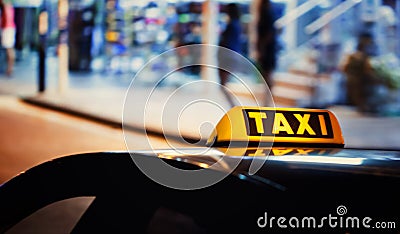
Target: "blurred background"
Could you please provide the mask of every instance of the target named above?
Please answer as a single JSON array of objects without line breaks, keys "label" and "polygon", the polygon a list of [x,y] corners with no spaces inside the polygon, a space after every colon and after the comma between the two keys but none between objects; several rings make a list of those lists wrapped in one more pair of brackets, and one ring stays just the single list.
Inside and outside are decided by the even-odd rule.
[{"label": "blurred background", "polygon": [[[202,43],[219,45],[221,37],[229,25],[228,4],[236,3],[240,11],[240,40],[236,46],[242,55],[258,67],[257,36],[262,30],[256,26],[262,0],[219,1],[215,0],[158,0],[4,0],[4,4],[12,6],[15,31],[15,42],[12,48],[15,54],[12,72],[8,72],[8,48],[0,48],[0,125],[0,162],[3,179],[46,159],[72,153],[101,150],[125,150],[121,128],[124,97],[133,78],[149,60],[168,50],[182,46]],[[342,125],[347,147],[364,148],[399,149],[400,139],[397,133],[400,126],[400,0],[270,0],[274,32],[276,64],[271,74],[273,85],[271,91],[276,106],[295,107],[328,108],[337,115]],[[159,92],[168,94],[189,81],[202,80],[219,82],[218,73],[205,73],[200,69],[193,67],[178,72],[158,86]],[[141,79],[139,90],[151,87],[166,68],[176,66],[180,61],[194,58],[184,53],[153,65],[145,79]],[[253,93],[262,95],[266,92],[257,76],[242,76]],[[233,78],[225,85],[246,104],[247,93]],[[152,126],[155,144],[160,147],[168,147],[156,130],[161,126]],[[183,129],[188,139],[198,140],[197,129]],[[132,121],[132,134],[139,139],[145,137],[133,130],[141,127]],[[214,56],[203,52],[206,59]],[[136,148],[142,148],[139,140]]]}]

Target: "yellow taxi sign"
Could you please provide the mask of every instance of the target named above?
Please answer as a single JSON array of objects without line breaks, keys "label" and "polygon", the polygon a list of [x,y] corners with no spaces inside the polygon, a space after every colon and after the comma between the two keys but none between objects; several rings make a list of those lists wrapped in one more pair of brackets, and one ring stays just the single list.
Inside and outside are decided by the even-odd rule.
[{"label": "yellow taxi sign", "polygon": [[266,143],[274,144],[274,146],[291,146],[299,144],[302,145],[317,146],[344,147],[344,141],[339,124],[334,114],[327,110],[306,109],[298,108],[278,108],[256,107],[240,107],[238,106],[233,108],[225,114],[217,125],[213,133],[208,140],[209,145],[223,146],[239,144],[245,144],[256,145]]}]

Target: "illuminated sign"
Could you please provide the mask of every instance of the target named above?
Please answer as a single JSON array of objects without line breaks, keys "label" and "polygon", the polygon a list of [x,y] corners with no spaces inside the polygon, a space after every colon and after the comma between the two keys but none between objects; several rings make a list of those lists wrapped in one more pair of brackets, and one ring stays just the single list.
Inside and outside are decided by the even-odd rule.
[{"label": "illuminated sign", "polygon": [[257,110],[245,109],[243,112],[246,122],[247,135],[252,136],[268,136],[302,137],[306,136],[309,138],[333,138],[333,133],[328,113],[309,112],[301,111],[265,110]]},{"label": "illuminated sign", "polygon": [[234,107],[223,117],[217,125],[208,141],[209,145],[223,146],[236,145],[254,145],[266,143],[270,145],[281,146],[289,146],[299,144],[306,147],[311,146],[313,147],[317,145],[335,147],[344,145],[344,141],[339,124],[335,116],[328,110],[305,109],[297,108],[277,108],[255,107]]}]

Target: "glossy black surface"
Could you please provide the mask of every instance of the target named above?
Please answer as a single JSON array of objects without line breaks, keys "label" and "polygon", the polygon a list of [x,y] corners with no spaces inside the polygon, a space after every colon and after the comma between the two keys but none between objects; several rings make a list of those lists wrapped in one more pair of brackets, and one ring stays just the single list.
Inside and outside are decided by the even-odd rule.
[{"label": "glossy black surface", "polygon": [[[283,161],[278,158],[268,160],[256,175],[251,176],[247,173],[249,165],[254,158],[246,157],[233,174],[213,186],[198,190],[183,191],[168,188],[154,182],[145,176],[134,164],[129,153],[96,153],[71,156],[53,160],[33,168],[5,183],[0,189],[0,232],[4,231],[38,209],[57,201],[78,196],[96,196],[96,198],[74,229],[74,233],[125,233],[129,232],[144,233],[177,233],[178,229],[184,233],[243,233],[288,232],[321,233],[321,229],[297,229],[293,230],[281,229],[262,229],[257,226],[257,219],[267,211],[270,215],[293,217],[311,216],[320,217],[336,213],[336,208],[340,205],[346,205],[351,216],[368,216],[381,220],[399,220],[400,214],[400,185],[398,152],[388,152],[380,157],[373,157],[371,152],[360,151],[348,153],[344,151],[332,155],[343,157],[363,158],[362,163],[357,165],[342,165],[291,161]],[[201,159],[207,162],[207,156],[192,156],[179,156],[186,160],[162,159],[174,166],[186,170],[199,169],[195,162]],[[348,229],[326,229],[324,232],[341,233],[364,233],[371,230],[349,230]],[[158,158],[142,154],[134,154],[133,157],[142,157],[150,163]],[[385,230],[390,233],[399,233],[395,230]],[[209,170],[209,173],[222,173]]]}]

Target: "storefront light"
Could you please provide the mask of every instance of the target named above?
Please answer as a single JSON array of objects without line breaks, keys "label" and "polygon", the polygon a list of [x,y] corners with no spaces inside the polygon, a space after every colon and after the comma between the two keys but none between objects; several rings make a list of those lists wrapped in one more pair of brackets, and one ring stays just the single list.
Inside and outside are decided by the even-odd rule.
[{"label": "storefront light", "polygon": [[158,8],[153,7],[148,9],[147,8],[145,15],[148,18],[158,18],[160,14],[160,9]]},{"label": "storefront light", "polygon": [[24,0],[14,0],[13,3],[14,6],[17,7],[38,7],[42,5],[43,1],[44,0],[32,0],[28,1]]},{"label": "storefront light", "polygon": [[120,1],[120,3],[121,7],[122,5],[126,6],[124,5],[130,5],[132,8],[133,6],[140,7],[146,7],[148,5],[149,1],[150,0],[134,0],[136,1],[128,0],[124,0]]},{"label": "storefront light", "polygon": [[156,39],[158,43],[164,43],[168,40],[169,36],[169,33],[167,31],[163,30],[162,30],[158,32],[157,37]]},{"label": "storefront light", "polygon": [[135,72],[139,71],[144,64],[144,62],[143,58],[137,57],[136,57],[132,59],[131,62],[131,69],[134,73]]}]

